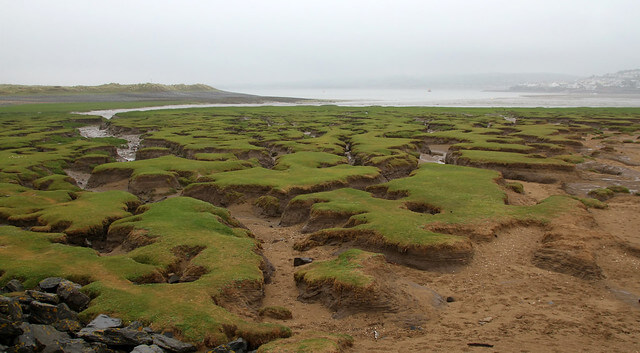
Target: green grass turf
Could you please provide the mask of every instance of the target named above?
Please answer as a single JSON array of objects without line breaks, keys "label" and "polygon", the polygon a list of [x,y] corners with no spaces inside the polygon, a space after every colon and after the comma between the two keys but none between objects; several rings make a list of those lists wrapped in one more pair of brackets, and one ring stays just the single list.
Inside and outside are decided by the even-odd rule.
[{"label": "green grass turf", "polygon": [[[422,246],[435,246],[463,241],[463,237],[435,232],[428,230],[430,225],[437,224],[466,225],[475,224],[479,226],[487,222],[508,222],[513,221],[534,222],[546,222],[560,212],[569,210],[576,206],[576,202],[569,197],[552,197],[535,206],[511,206],[505,204],[506,192],[495,182],[499,177],[498,173],[493,171],[459,166],[432,164],[424,164],[409,177],[394,180],[383,185],[391,193],[399,193],[408,195],[400,200],[390,200],[373,197],[369,192],[352,189],[341,189],[327,192],[299,195],[290,202],[294,203],[308,200],[314,202],[311,213],[351,214],[350,227],[341,229],[346,232],[357,230],[368,230],[383,237],[385,245],[394,245],[403,247]],[[412,212],[413,205],[423,206],[424,212]]]},{"label": "green grass turf", "polygon": [[[90,307],[81,314],[84,319],[100,313],[108,313],[129,320],[141,320],[158,329],[167,328],[176,330],[188,340],[199,341],[211,335],[218,336],[219,341],[232,338],[223,335],[223,325],[230,325],[242,331],[271,335],[271,339],[291,335],[289,330],[279,325],[253,323],[242,320],[215,304],[212,299],[227,290],[248,285],[262,287],[263,278],[260,266],[262,259],[256,252],[258,245],[245,229],[232,227],[234,222],[229,216],[228,211],[191,198],[174,198],[148,206],[144,213],[124,219],[111,226],[145,231],[147,236],[153,238],[153,243],[123,255],[99,256],[92,249],[69,246],[50,242],[60,236],[56,234],[26,232],[14,227],[0,226],[0,267],[3,271],[0,283],[5,283],[12,278],[21,278],[29,288],[43,278],[50,276],[60,276],[92,282],[82,289],[96,297],[91,303]],[[165,268],[176,259],[172,250],[179,246],[200,246],[204,249],[191,260],[192,264],[205,267],[207,272],[194,282],[174,284],[148,284],[136,285],[131,281]]]},{"label": "green grass turf", "polygon": [[375,280],[371,275],[363,273],[363,262],[375,257],[384,256],[381,254],[376,254],[356,249],[350,249],[339,255],[336,259],[312,263],[295,272],[295,277],[296,281],[303,281],[308,284],[316,286],[325,283],[329,283],[336,287],[344,287],[355,288],[353,287],[365,288]]}]

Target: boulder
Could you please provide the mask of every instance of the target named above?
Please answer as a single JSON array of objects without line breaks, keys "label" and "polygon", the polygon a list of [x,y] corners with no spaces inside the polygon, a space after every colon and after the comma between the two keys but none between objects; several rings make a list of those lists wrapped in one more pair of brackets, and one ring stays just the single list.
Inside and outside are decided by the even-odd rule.
[{"label": "boulder", "polygon": [[34,299],[25,293],[21,294],[16,296],[14,296],[11,298],[18,300],[19,303],[24,306],[28,306]]},{"label": "boulder", "polygon": [[170,284],[179,283],[180,281],[180,276],[172,273],[169,277],[167,281]]},{"label": "boulder", "polygon": [[131,352],[132,353],[165,353],[165,351],[160,347],[154,344],[152,345],[140,345],[135,347]]},{"label": "boulder", "polygon": [[57,294],[48,293],[39,291],[31,290],[27,290],[25,293],[36,301],[55,305],[59,303],[60,299]]},{"label": "boulder", "polygon": [[23,334],[23,330],[22,330],[20,322],[16,322],[2,318],[0,318],[0,344],[3,343],[9,344],[12,343],[13,338],[22,334]]},{"label": "boulder", "polygon": [[113,318],[103,314],[100,314],[85,327],[91,329],[99,329],[114,328],[118,328],[122,326],[122,322],[121,319]]},{"label": "boulder", "polygon": [[31,329],[31,325],[27,323],[23,323],[20,327],[23,333],[15,339],[14,345],[11,349],[11,352],[22,353],[27,353],[36,352],[40,351],[43,347],[37,343],[35,338]]},{"label": "boulder", "polygon": [[110,350],[107,350],[105,346],[103,350],[97,350],[89,343],[81,339],[70,339],[62,342],[62,347],[61,352],[66,353],[83,353],[110,352]]},{"label": "boulder", "polygon": [[313,262],[313,260],[312,258],[304,257],[295,257],[294,260],[293,264],[294,266],[295,267],[307,264]]},{"label": "boulder", "polygon": [[77,313],[71,311],[69,307],[64,303],[56,305],[47,304],[37,301],[32,301],[29,306],[31,314],[30,319],[31,322],[39,324],[51,324],[61,320],[65,320],[66,319],[78,322]]},{"label": "boulder", "polygon": [[19,280],[15,279],[9,281],[2,289],[3,292],[11,293],[12,292],[20,292],[24,291],[24,288],[22,284]]},{"label": "boulder", "polygon": [[0,318],[6,319],[10,321],[21,321],[24,317],[22,308],[18,300],[14,298],[10,298],[2,296],[0,296]]},{"label": "boulder", "polygon": [[103,343],[110,346],[128,346],[132,347],[142,345],[146,345],[151,344],[153,340],[149,334],[143,331],[132,330],[124,328],[112,328],[100,329],[84,328],[77,333],[77,337],[81,338],[87,341]]},{"label": "boulder", "polygon": [[74,283],[66,281],[62,281],[58,286],[56,292],[57,294],[72,310],[80,312],[86,308],[91,300],[90,297],[80,291]]},{"label": "boulder", "polygon": [[64,280],[63,278],[59,277],[48,277],[50,278],[46,278],[39,282],[38,286],[41,290],[42,291],[46,292],[55,293],[60,282]]},{"label": "boulder", "polygon": [[192,352],[196,351],[196,347],[190,344],[182,342],[173,338],[168,337],[164,335],[158,334],[152,334],[153,344],[171,352],[182,353]]},{"label": "boulder", "polygon": [[70,333],[79,331],[83,327],[80,323],[79,321],[75,320],[66,319],[62,319],[62,320],[57,321],[52,324],[53,327],[60,331],[66,332],[70,332]]},{"label": "boulder", "polygon": [[210,353],[247,353],[248,349],[248,345],[247,341],[242,338],[239,338],[226,344],[221,345],[214,348]]},{"label": "boulder", "polygon": [[[14,352],[31,352],[54,353],[93,353],[98,352],[87,342],[81,339],[73,339],[66,333],[58,331],[54,327],[47,325],[37,325],[24,323],[23,326],[24,333],[16,340],[16,345],[12,348]],[[108,352],[104,350],[101,352]]]},{"label": "boulder", "polygon": [[38,346],[43,347],[42,353],[64,352],[63,348],[65,344],[69,342],[71,338],[68,334],[58,331],[53,326],[46,325],[24,324],[29,326],[29,332],[35,340]]}]

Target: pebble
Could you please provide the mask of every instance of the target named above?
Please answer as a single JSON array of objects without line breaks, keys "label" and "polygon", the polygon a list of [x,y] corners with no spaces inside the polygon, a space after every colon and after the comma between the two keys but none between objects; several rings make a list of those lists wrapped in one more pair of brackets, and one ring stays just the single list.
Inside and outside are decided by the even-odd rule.
[{"label": "pebble", "polygon": [[493,319],[493,317],[489,317],[491,316],[487,317],[486,317],[480,320],[479,319],[479,324],[482,325],[486,324],[492,321]]}]

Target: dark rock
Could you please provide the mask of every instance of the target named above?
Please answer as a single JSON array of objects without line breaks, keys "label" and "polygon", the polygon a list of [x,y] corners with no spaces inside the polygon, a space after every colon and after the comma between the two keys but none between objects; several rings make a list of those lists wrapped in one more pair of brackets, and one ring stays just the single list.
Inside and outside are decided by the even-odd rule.
[{"label": "dark rock", "polygon": [[66,319],[74,321],[78,321],[77,314],[69,309],[69,307],[65,304],[52,305],[36,301],[32,301],[30,305],[31,316],[30,317],[31,322],[42,324],[51,324],[61,320],[65,320]]},{"label": "dark rock", "polygon": [[449,296],[446,298],[446,302],[450,303],[455,301],[455,298],[451,296]]},{"label": "dark rock", "polygon": [[68,353],[94,353],[99,352],[91,346],[91,344],[81,339],[71,339],[62,342],[62,348],[61,352]]},{"label": "dark rock", "polygon": [[54,305],[59,303],[60,299],[57,294],[54,294],[43,292],[32,290],[27,290],[25,293],[29,296],[35,300],[43,303],[54,304]]},{"label": "dark rock", "polygon": [[168,279],[167,282],[170,284],[172,284],[180,282],[180,276],[176,274],[171,274]]},{"label": "dark rock", "polygon": [[56,292],[59,297],[73,310],[79,312],[85,309],[88,305],[90,301],[90,297],[80,291],[74,283],[66,281],[62,281],[59,285]]},{"label": "dark rock", "polygon": [[312,258],[304,257],[297,257],[295,258],[293,263],[294,267],[299,266],[313,262],[313,260]]},{"label": "dark rock", "polygon": [[47,325],[29,325],[31,333],[33,337],[39,346],[43,346],[44,348],[42,352],[45,353],[64,352],[63,348],[65,344],[69,342],[71,338],[68,334],[58,331],[54,327]]},{"label": "dark rock", "polygon": [[29,305],[33,300],[33,298],[32,298],[25,293],[26,294],[21,294],[14,297],[12,297],[20,302],[20,304],[24,304]]},{"label": "dark rock", "polygon": [[20,292],[24,291],[24,288],[22,284],[19,280],[15,279],[14,279],[10,281],[2,288],[2,291],[10,293],[13,292]]},{"label": "dark rock", "polygon": [[226,344],[221,345],[214,348],[210,353],[247,353],[248,345],[247,341],[242,338],[239,338]]},{"label": "dark rock", "polygon": [[132,321],[126,328],[126,329],[135,330],[141,331],[144,330],[144,324],[138,321]]},{"label": "dark rock", "polygon": [[160,347],[154,344],[152,345],[140,345],[135,347],[131,352],[132,353],[164,353],[165,351]]},{"label": "dark rock", "polygon": [[46,278],[39,282],[38,286],[41,290],[46,292],[55,293],[60,282],[64,280],[63,278],[59,277],[48,277],[50,278]]},{"label": "dark rock", "polygon": [[10,344],[14,337],[18,336],[24,333],[21,327],[22,322],[16,322],[2,318],[0,318],[0,343]]},{"label": "dark rock", "polygon": [[228,343],[229,347],[236,353],[241,352],[246,352],[248,349],[248,342],[242,338],[238,338],[238,339]]},{"label": "dark rock", "polygon": [[23,332],[16,340],[14,345],[11,349],[12,352],[20,352],[63,353],[92,353],[96,352],[88,343],[80,339],[73,339],[66,333],[61,332],[48,325],[35,325],[23,323],[21,327]]},{"label": "dark rock", "polygon": [[55,322],[51,325],[55,328],[60,331],[67,332],[76,332],[80,330],[83,326],[76,320],[64,319]]},{"label": "dark rock", "polygon": [[23,311],[17,299],[8,297],[0,296],[0,318],[4,318],[11,321],[21,321],[23,318]]},{"label": "dark rock", "polygon": [[112,328],[100,329],[84,328],[77,333],[78,337],[91,342],[100,342],[112,346],[128,346],[132,347],[134,346],[151,344],[153,340],[150,335],[143,331],[131,330],[124,328]]},{"label": "dark rock", "polygon": [[23,332],[20,336],[15,339],[14,345],[11,349],[12,352],[21,353],[26,353],[37,352],[43,349],[42,345],[38,344],[33,334],[30,324],[26,323],[22,323],[20,327]]},{"label": "dark rock", "polygon": [[171,352],[184,353],[196,351],[196,347],[190,344],[182,342],[173,338],[168,337],[164,335],[155,334],[151,336],[153,339],[153,344],[154,344],[162,348]]},{"label": "dark rock", "polygon": [[117,318],[113,318],[103,314],[100,314],[85,327],[95,329],[117,328],[122,326],[122,321]]},{"label": "dark rock", "polygon": [[113,350],[111,349],[105,344],[97,342],[90,342],[90,345],[95,353],[120,353]]}]

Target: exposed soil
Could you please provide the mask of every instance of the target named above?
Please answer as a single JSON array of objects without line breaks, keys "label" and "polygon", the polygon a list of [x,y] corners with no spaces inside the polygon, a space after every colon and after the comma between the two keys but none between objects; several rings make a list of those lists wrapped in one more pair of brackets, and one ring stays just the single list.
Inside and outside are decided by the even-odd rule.
[{"label": "exposed soil", "polygon": [[[421,270],[389,262],[379,277],[390,293],[405,293],[402,301],[392,294],[374,310],[345,310],[339,306],[325,305],[332,300],[300,301],[301,290],[294,279],[293,257],[311,257],[316,261],[329,260],[355,243],[314,246],[305,251],[296,250],[295,245],[306,241],[309,232],[324,228],[325,223],[341,225],[349,219],[318,219],[305,225],[310,211],[304,207],[285,211],[283,218],[269,217],[250,201],[270,190],[242,190],[246,197],[236,200],[213,189],[209,202],[223,205],[262,242],[263,254],[276,269],[264,289],[264,298],[247,298],[235,311],[251,319],[283,323],[296,333],[322,331],[350,334],[355,340],[353,352],[485,352],[631,352],[640,347],[640,282],[636,280],[640,269],[640,197],[620,194],[607,201],[609,208],[605,210],[577,208],[573,214],[560,215],[550,224],[531,225],[515,224],[484,231],[491,237],[472,237],[473,257],[464,265],[441,266]],[[600,140],[586,139],[586,152],[601,151],[588,160],[591,166],[564,173],[563,181],[541,180],[547,183],[515,180],[525,186],[523,195],[507,189],[507,203],[511,205],[533,205],[550,196],[572,194],[583,196],[590,188],[639,183],[640,145],[633,144],[602,145]],[[291,310],[292,318],[282,320],[246,312],[246,308],[260,302],[260,307],[283,307]],[[190,256],[183,256],[171,273],[162,274],[155,280],[165,282],[172,274],[180,280],[188,271]],[[106,178],[95,190],[129,189],[128,179]],[[438,210],[425,204],[405,204],[413,212],[434,213]],[[394,198],[377,187],[369,187],[379,197]],[[110,247],[114,254],[128,250],[122,247]],[[83,174],[70,175],[81,185]],[[220,305],[233,306],[233,300]],[[195,270],[193,279],[202,274]],[[431,147],[432,155],[439,149]],[[554,171],[535,171],[542,174]],[[611,175],[619,178],[612,182]],[[399,262],[391,257],[388,261]]]},{"label": "exposed soil", "polygon": [[[313,257],[315,261],[332,259],[341,249],[328,246],[319,246],[304,252],[294,250],[292,244],[305,238],[300,225],[280,227],[278,218],[262,218],[254,214],[249,204],[232,205],[229,210],[263,242],[264,254],[277,269],[271,283],[266,285],[262,306],[282,306],[291,310],[294,318],[284,321],[264,319],[284,323],[298,333],[310,330],[321,330],[351,334],[355,340],[353,351],[362,352],[486,351],[515,352],[629,352],[640,344],[640,304],[640,283],[628,279],[637,277],[640,259],[627,251],[623,244],[640,245],[640,235],[636,231],[640,225],[640,196],[625,196],[612,199],[608,210],[579,210],[578,215],[561,216],[551,226],[516,226],[498,231],[493,241],[474,243],[475,254],[469,265],[425,271],[389,263],[390,271],[407,282],[404,287],[427,288],[441,298],[450,297],[451,302],[433,306],[433,296],[414,296],[425,302],[419,304],[434,311],[360,311],[344,316],[316,302],[301,302],[293,276],[293,258],[297,256]],[[536,254],[551,240],[568,245],[571,251],[584,251],[593,255],[593,263],[603,273],[601,277],[585,279],[569,274],[576,264],[569,261],[552,272],[533,262]],[[564,194],[560,184],[542,184],[522,182],[525,189],[524,197],[534,203],[553,194]],[[563,232],[573,234],[577,239],[554,238]],[[577,256],[579,266],[590,263]],[[559,246],[558,251],[568,251],[565,247]],[[486,345],[494,345],[489,351]]]}]

